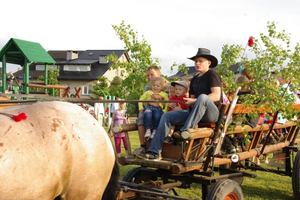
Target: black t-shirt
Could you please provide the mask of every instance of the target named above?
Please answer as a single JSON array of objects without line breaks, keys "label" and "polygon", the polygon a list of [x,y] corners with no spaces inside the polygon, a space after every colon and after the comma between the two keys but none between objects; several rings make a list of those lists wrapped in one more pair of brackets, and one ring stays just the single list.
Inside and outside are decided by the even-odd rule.
[{"label": "black t-shirt", "polygon": [[[211,93],[212,93],[211,88],[214,87],[220,87],[221,89],[221,80],[220,76],[215,70],[209,69],[208,71],[201,76],[200,76],[196,74],[192,79],[190,85],[190,89],[189,94],[191,95],[195,95],[196,99],[199,95],[203,94],[205,94],[207,95]],[[222,104],[222,89],[221,92],[220,100],[216,102],[213,102],[218,106],[221,102]]]}]

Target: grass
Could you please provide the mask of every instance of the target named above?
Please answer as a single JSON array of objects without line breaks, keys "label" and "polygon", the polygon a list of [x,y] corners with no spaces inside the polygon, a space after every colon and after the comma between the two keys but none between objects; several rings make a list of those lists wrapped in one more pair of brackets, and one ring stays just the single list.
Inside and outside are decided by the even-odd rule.
[{"label": "grass", "polygon": [[[291,177],[287,176],[278,175],[274,173],[258,171],[247,170],[247,172],[252,173],[257,175],[257,178],[252,178],[244,177],[244,180],[241,186],[243,191],[245,200],[284,200],[294,200],[293,192],[292,187],[292,181]],[[197,184],[193,184],[190,189],[176,189],[176,190],[180,197],[189,198],[193,199],[200,198],[201,200],[202,194],[201,189],[201,185]],[[135,132],[130,132],[130,141],[132,150],[139,147],[139,140],[137,131],[133,131]],[[131,168],[140,167],[135,165],[130,165],[124,166],[120,165],[120,181],[123,177]],[[267,165],[261,159],[261,166],[266,167]],[[121,151],[122,149],[122,155],[125,155],[125,150],[122,145]],[[272,155],[269,156],[269,162],[272,158]],[[114,144],[112,137],[112,143]]]}]

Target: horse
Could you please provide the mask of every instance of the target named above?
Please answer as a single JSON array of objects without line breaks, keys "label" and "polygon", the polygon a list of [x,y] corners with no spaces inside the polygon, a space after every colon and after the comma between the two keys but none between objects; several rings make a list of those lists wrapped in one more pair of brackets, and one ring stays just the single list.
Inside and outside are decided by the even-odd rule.
[{"label": "horse", "polygon": [[111,141],[103,127],[95,120],[93,116],[77,105],[70,103],[55,101],[47,101],[43,102],[38,102],[31,105],[22,105],[8,108],[1,110],[0,115],[0,199],[41,199],[45,200],[62,199],[86,199],[90,200],[97,199],[115,199],[117,191],[119,171]]}]

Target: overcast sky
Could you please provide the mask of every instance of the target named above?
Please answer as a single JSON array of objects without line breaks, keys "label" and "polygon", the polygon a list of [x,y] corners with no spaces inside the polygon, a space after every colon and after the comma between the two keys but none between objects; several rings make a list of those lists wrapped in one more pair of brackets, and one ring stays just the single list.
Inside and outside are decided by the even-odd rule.
[{"label": "overcast sky", "polygon": [[[1,27],[0,32],[0,50],[7,43],[10,38],[15,38],[39,43],[47,50],[82,50],[95,49],[99,50],[112,49],[124,49],[124,45],[113,30],[112,25],[119,25],[123,20],[147,40],[152,48],[152,56],[160,59],[163,75],[171,75],[170,67],[175,61],[178,65],[184,63],[191,67],[194,63],[186,58],[195,55],[199,47],[206,47],[220,60],[223,44],[239,44],[245,46],[250,35],[259,39],[259,33],[266,33],[268,20],[276,22],[278,32],[283,30],[291,34],[293,46],[300,41],[300,1],[296,0],[285,1],[273,0],[211,0],[207,1],[199,0],[111,0],[107,1],[97,0],[53,0],[49,1],[37,0],[2,0],[0,10]],[[16,71],[19,66],[9,65],[7,71]]]}]

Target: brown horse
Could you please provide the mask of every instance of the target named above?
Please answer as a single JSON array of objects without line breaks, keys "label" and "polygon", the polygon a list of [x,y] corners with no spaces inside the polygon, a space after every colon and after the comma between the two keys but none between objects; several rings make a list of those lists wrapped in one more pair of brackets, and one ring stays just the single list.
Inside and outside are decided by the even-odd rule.
[{"label": "brown horse", "polygon": [[[114,151],[110,140],[107,134],[103,128],[90,114],[75,104],[59,102],[41,102],[31,105],[17,106],[1,110],[0,119],[0,199],[41,199],[45,200],[62,199],[114,199],[115,191],[111,190],[111,193],[104,197],[103,195],[107,185],[110,183],[114,190],[118,184],[118,166],[115,161]],[[9,115],[17,115],[24,112],[27,118],[17,122]]]}]

